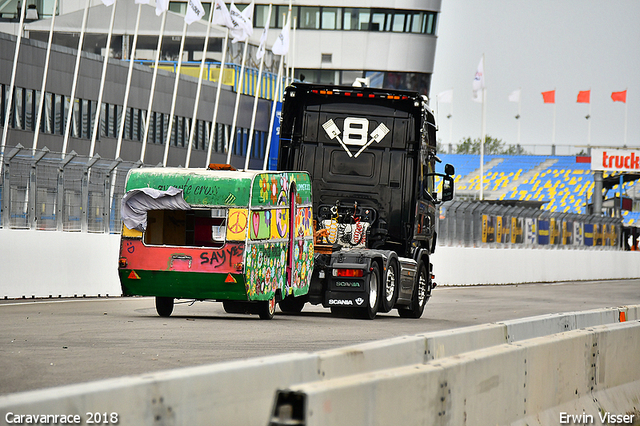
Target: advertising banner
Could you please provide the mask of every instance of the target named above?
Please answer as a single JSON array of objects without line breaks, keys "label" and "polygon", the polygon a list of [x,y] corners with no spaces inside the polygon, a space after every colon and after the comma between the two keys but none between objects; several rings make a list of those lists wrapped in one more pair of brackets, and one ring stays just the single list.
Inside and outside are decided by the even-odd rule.
[{"label": "advertising banner", "polygon": [[584,229],[584,245],[589,247],[594,245],[594,226],[593,224],[585,223],[583,227]]},{"label": "advertising banner", "polygon": [[578,245],[580,246],[584,244],[584,240],[583,225],[581,222],[573,222],[573,243],[574,245]]},{"label": "advertising banner", "polygon": [[574,222],[570,221],[563,221],[562,224],[562,245],[571,245],[573,244],[573,240]]},{"label": "advertising banner", "polygon": [[557,245],[561,242],[559,242],[559,238],[560,234],[559,229],[560,224],[559,221],[554,218],[551,218],[549,224],[550,222],[550,227],[549,229],[550,233],[550,237],[549,244],[553,245]]},{"label": "advertising banner", "polygon": [[495,242],[495,218],[491,216],[486,215],[482,215],[482,243],[491,243]]},{"label": "advertising banner", "polygon": [[543,245],[548,245],[550,242],[550,221],[547,219],[538,219],[538,244]]},{"label": "advertising banner", "polygon": [[591,170],[611,171],[622,172],[620,171],[636,172],[640,172],[640,150],[620,149],[611,149],[591,148]]},{"label": "advertising banner", "polygon": [[511,244],[523,244],[523,224],[524,220],[521,218],[511,217]]},{"label": "advertising banner", "polygon": [[525,221],[525,244],[532,245],[536,244],[537,236],[537,232],[536,219],[526,218]]}]

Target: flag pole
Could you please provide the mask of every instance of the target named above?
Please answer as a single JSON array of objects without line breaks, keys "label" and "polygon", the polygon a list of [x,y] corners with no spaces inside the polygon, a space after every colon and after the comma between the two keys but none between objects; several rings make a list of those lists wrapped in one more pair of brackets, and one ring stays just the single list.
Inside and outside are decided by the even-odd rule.
[{"label": "flag pole", "polygon": [[627,88],[625,88],[625,110],[624,129],[624,146],[627,146],[627,126],[628,120],[627,122],[628,114],[628,108],[626,100],[626,96]]},{"label": "flag pole", "polygon": [[[483,85],[482,90],[482,117],[481,130],[480,153],[480,201],[484,200],[484,146],[486,135],[486,85]],[[483,53],[482,59],[483,67],[482,71],[483,75],[483,80],[484,82],[485,68],[485,56]]]},{"label": "flag pole", "polygon": [[[32,147],[32,156],[35,156],[40,132],[41,120],[42,112],[44,104],[46,86],[50,61],[50,55],[52,43],[54,26],[55,24],[55,13],[52,14],[51,22],[44,67],[42,84],[40,94],[40,100],[38,106],[34,136]],[[58,0],[54,0],[53,11],[57,9]]]},{"label": "flag pole", "polygon": [[518,109],[517,130],[517,145],[520,145],[521,139],[521,88],[519,88],[518,105]]},{"label": "flag pole", "polygon": [[[249,167],[249,162],[253,139],[254,137],[254,129],[257,110],[258,100],[261,87],[261,83],[264,61],[265,52],[263,51],[261,56],[260,61],[257,84],[256,85],[255,95],[252,113],[250,129],[244,168],[247,171]],[[269,5],[268,15],[265,26],[265,38],[264,43],[266,44],[266,35],[268,32],[268,26],[269,26],[272,9],[272,4]],[[266,50],[266,46],[262,47]]]},{"label": "flag pole", "polygon": [[86,30],[88,12],[90,4],[90,0],[86,0],[81,31],[78,44],[76,61],[70,97],[69,108],[67,115],[63,144],[62,151],[62,157],[64,158],[67,149],[70,130],[73,123],[73,115],[78,76],[83,42]]},{"label": "flag pole", "polygon": [[215,13],[215,7],[212,7],[207,25],[206,37],[204,42],[203,53],[200,66],[200,70],[197,89],[193,112],[188,144],[187,155],[184,168],[189,168],[191,154],[192,152],[192,147],[195,131],[197,120],[197,115],[201,91],[203,74],[210,32],[212,20]]},{"label": "flag pole", "polygon": [[118,137],[115,155],[117,159],[120,155],[127,115],[128,101],[130,93],[130,88],[136,51],[142,3],[139,3],[134,33],[133,46],[132,44],[131,53],[129,59],[129,66],[126,85],[125,88],[125,93],[123,101],[123,108]]},{"label": "flag pole", "polygon": [[144,134],[142,142],[140,157],[140,162],[144,164],[144,160],[146,153],[146,148],[147,144],[153,104],[157,76],[163,38],[167,17],[167,11],[164,10],[160,29],[154,63],[154,68],[153,72],[149,98],[145,124]]},{"label": "flag pole", "polygon": [[452,92],[452,97],[450,105],[449,122],[450,131],[449,132],[449,143],[451,147],[453,144],[453,131],[452,133],[453,125],[452,127],[453,119],[453,86],[451,90]]},{"label": "flag pole", "polygon": [[95,147],[99,130],[101,112],[101,108],[106,77],[107,66],[110,54],[110,49],[115,17],[116,6],[117,6],[116,2],[114,1],[111,12],[110,23],[105,49],[105,53],[103,61],[103,65],[98,97],[93,129],[89,154],[89,157],[93,157],[95,151]]},{"label": "flag pole", "polygon": [[293,21],[293,25],[292,29],[293,33],[292,39],[291,54],[291,74],[290,78],[289,83],[292,83],[295,79],[295,57],[296,37],[297,17],[294,16]]},{"label": "flag pole", "polygon": [[270,118],[270,122],[268,132],[268,136],[267,145],[265,151],[265,155],[263,165],[263,170],[267,170],[267,163],[268,163],[271,144],[276,107],[280,97],[280,84],[282,79],[283,65],[283,56],[285,55],[280,55],[280,60],[276,83],[276,87],[275,92]]},{"label": "flag pole", "polygon": [[13,101],[17,66],[23,31],[24,20],[26,5],[26,0],[23,0],[20,16],[19,28],[14,55],[10,86],[9,85],[8,100],[5,115],[2,140],[0,148],[0,172],[2,171],[4,163],[4,152],[8,133],[9,121],[13,107]]},{"label": "flag pole", "polygon": [[246,57],[249,41],[247,36],[244,47],[243,52],[241,64],[241,70],[239,79],[237,87],[236,98],[233,117],[231,130],[226,164],[231,164],[231,157],[233,149],[234,142],[236,138],[236,125],[238,113],[240,99],[244,84],[243,85],[244,79],[245,63]]},{"label": "flag pole", "polygon": [[181,66],[182,62],[182,57],[184,50],[184,45],[186,36],[187,28],[187,23],[188,22],[184,21],[180,47],[178,59],[178,63],[175,77],[174,86],[171,109],[170,108],[169,124],[166,138],[167,138],[164,152],[163,161],[163,167],[167,166],[169,148],[171,141],[171,136],[174,118],[175,108],[178,89],[180,77]]},{"label": "flag pole", "polygon": [[[588,117],[587,122],[588,120],[588,146],[592,145],[591,144],[591,106],[590,97],[589,99],[589,106]],[[590,87],[589,91],[589,95],[590,95],[591,89]]]},{"label": "flag pole", "polygon": [[[556,123],[556,103],[554,98],[554,103],[552,125],[552,146],[555,147],[555,143]],[[554,97],[555,95],[555,91],[556,89],[554,87]]]},{"label": "flag pole", "polygon": [[225,65],[226,56],[228,40],[229,36],[229,28],[226,28],[225,36],[224,40],[222,44],[222,55],[219,73],[218,76],[218,84],[216,93],[216,97],[212,121],[212,126],[209,137],[209,142],[205,167],[208,166],[211,160],[212,148],[216,127],[217,116],[223,76],[223,72]]}]

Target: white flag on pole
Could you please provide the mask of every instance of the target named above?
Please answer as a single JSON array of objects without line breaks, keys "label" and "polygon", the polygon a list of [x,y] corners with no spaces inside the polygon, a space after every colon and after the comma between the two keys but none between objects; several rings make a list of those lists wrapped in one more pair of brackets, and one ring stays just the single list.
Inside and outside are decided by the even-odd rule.
[{"label": "white flag on pole", "polygon": [[266,43],[269,27],[270,22],[271,10],[269,10],[269,12],[260,40],[260,42],[257,53],[256,55],[257,59],[260,59],[264,56],[266,48]]},{"label": "white flag on pole", "polygon": [[436,95],[438,102],[443,103],[452,103],[453,89],[451,89],[443,91]]},{"label": "white flag on pole", "polygon": [[102,0],[102,3],[106,6],[110,6],[114,4],[115,0]]},{"label": "white flag on pole", "polygon": [[289,49],[289,33],[290,21],[289,23],[290,16],[278,37],[272,46],[272,50],[273,54],[277,55],[281,55],[283,56],[287,54]]},{"label": "white flag on pole", "polygon": [[514,91],[509,94],[508,99],[511,102],[519,102],[520,100],[521,93],[521,89],[519,89]]},{"label": "white flag on pole", "polygon": [[214,10],[213,23],[214,24],[227,27],[227,28],[232,29],[234,24],[232,23],[229,11],[225,4],[223,0],[215,0]]},{"label": "white flag on pole", "polygon": [[483,63],[483,58],[481,58],[480,62],[476,71],[472,85],[473,93],[473,101],[481,103],[483,102],[483,92],[485,88],[484,70]]},{"label": "white flag on pole", "polygon": [[202,18],[205,12],[200,0],[189,0],[187,6],[187,11],[184,20],[189,25],[194,22]]},{"label": "white flag on pole", "polygon": [[253,22],[252,24],[254,4],[253,2],[245,8],[242,12],[232,3],[230,9],[230,15],[233,26],[231,29],[232,43],[242,42],[244,41],[253,34]]},{"label": "white flag on pole", "polygon": [[156,0],[156,15],[158,16],[167,11],[168,9],[169,4],[169,0]]}]

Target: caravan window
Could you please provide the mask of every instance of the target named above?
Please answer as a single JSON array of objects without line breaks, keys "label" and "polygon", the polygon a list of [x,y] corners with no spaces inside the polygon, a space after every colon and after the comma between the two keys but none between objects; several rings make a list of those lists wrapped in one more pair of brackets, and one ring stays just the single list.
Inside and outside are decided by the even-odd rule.
[{"label": "caravan window", "polygon": [[211,247],[218,248],[224,246],[226,239],[226,209],[195,209],[186,211],[182,210],[154,210],[148,211],[148,219],[147,228],[144,234],[144,244],[151,245],[191,246],[200,247]]}]

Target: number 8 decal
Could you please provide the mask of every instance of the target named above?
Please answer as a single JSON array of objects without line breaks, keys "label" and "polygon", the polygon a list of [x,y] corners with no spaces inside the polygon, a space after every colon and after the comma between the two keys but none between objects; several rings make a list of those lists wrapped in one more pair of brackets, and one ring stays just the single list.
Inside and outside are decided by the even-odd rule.
[{"label": "number 8 decal", "polygon": [[362,146],[367,143],[369,122],[367,118],[348,117],[344,119],[343,139],[345,144],[352,145]]}]

